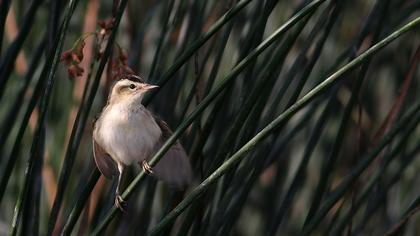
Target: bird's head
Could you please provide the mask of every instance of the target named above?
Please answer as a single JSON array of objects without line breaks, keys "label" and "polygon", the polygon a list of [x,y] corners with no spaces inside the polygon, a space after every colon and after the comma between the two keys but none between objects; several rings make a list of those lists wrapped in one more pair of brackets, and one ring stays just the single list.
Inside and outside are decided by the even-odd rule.
[{"label": "bird's head", "polygon": [[141,77],[134,75],[123,75],[113,86],[111,92],[108,99],[111,104],[116,103],[122,102],[137,103],[141,104],[141,102],[145,93],[150,90],[158,87],[158,86],[145,83]]}]

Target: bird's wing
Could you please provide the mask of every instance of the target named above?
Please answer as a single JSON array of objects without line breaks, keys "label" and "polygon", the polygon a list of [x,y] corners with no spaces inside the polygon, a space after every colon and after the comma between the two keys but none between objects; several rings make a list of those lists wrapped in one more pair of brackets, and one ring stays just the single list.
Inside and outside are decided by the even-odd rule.
[{"label": "bird's wing", "polygon": [[[153,170],[156,176],[171,186],[178,189],[182,189],[186,187],[191,183],[192,177],[192,169],[187,155],[185,151],[179,141],[176,142],[166,153],[160,160],[153,168]],[[161,140],[156,144],[155,148],[155,152],[157,152],[165,142],[172,134],[172,132],[166,123],[160,119],[155,117],[155,120],[162,132]]]},{"label": "bird's wing", "polygon": [[95,138],[93,138],[93,149],[94,159],[97,166],[101,173],[106,177],[110,179],[115,175],[118,174],[118,170],[115,163],[111,157],[109,155],[95,140]]}]

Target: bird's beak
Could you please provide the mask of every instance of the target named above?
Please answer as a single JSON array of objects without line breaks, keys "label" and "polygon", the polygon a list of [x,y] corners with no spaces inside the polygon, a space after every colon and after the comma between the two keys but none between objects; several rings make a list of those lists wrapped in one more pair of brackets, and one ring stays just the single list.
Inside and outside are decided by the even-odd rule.
[{"label": "bird's beak", "polygon": [[155,88],[156,88],[160,87],[156,85],[144,84],[142,88],[142,89],[147,91]]}]

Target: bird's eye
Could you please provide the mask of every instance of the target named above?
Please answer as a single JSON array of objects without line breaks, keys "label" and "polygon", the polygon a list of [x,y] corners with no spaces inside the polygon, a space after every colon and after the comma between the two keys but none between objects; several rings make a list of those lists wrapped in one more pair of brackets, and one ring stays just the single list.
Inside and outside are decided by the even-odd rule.
[{"label": "bird's eye", "polygon": [[129,88],[131,89],[135,89],[137,87],[133,84],[130,84]]}]

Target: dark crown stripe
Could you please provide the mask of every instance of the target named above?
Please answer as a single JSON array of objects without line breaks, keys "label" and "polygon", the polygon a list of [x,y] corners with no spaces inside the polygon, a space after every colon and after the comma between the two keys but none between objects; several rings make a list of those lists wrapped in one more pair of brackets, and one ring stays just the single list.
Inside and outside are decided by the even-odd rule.
[{"label": "dark crown stripe", "polygon": [[121,75],[120,80],[127,79],[134,82],[144,83],[146,81],[141,77],[136,75],[130,74],[126,74],[122,76]]}]

